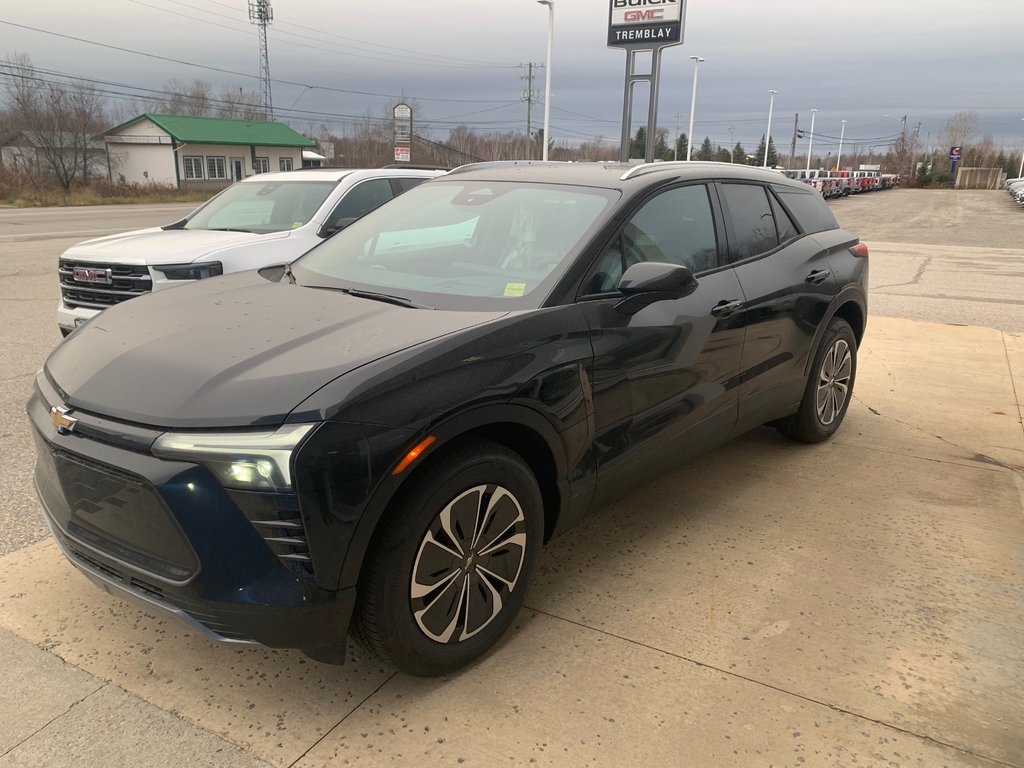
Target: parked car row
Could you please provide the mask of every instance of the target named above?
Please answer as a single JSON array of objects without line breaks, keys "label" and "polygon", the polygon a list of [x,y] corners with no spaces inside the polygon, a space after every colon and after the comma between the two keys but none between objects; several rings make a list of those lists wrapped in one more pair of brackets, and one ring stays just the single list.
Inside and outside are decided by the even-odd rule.
[{"label": "parked car row", "polygon": [[818,169],[783,170],[784,175],[812,187],[827,199],[865,192],[894,188],[900,184],[899,174],[885,174],[875,170],[843,171],[829,171]]},{"label": "parked car row", "polygon": [[1006,183],[1007,190],[1011,197],[1019,204],[1024,206],[1024,177],[1018,178],[1008,179]]}]

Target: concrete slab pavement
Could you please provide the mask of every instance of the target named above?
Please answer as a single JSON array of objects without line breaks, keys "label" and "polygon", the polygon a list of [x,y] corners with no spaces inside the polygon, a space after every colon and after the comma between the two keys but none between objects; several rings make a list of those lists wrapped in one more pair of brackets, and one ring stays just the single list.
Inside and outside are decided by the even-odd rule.
[{"label": "concrete slab pavement", "polygon": [[[767,429],[757,431],[613,504],[544,551],[525,611],[508,639],[480,664],[447,680],[421,681],[396,674],[355,650],[343,668],[320,666],[295,653],[216,646],[114,600],[74,572],[48,540],[1,558],[0,626],[34,643],[44,663],[53,655],[183,720],[193,737],[222,739],[273,765],[381,764],[554,765],[1024,765],[1024,505],[1022,501],[1024,357],[1021,338],[996,331],[873,317],[862,352],[855,404],[836,440],[821,446],[794,446]],[[17,704],[1,700],[0,720],[15,716]],[[41,764],[66,765],[44,749]],[[178,750],[188,756],[189,736]]]}]

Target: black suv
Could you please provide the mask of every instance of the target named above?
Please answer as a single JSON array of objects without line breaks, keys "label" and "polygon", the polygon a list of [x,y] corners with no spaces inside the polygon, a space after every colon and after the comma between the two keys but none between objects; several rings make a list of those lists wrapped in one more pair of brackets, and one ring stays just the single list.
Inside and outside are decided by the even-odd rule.
[{"label": "black suv", "polygon": [[54,536],[72,563],[108,590],[180,619],[211,639],[300,648],[315,659],[340,661],[347,632],[392,664],[415,674],[439,674],[465,665],[495,643],[517,614],[540,545],[622,490],[765,422],[800,441],[821,442],[838,429],[850,402],[866,315],[867,248],[838,225],[818,194],[776,173],[726,164],[668,163],[642,166],[496,163],[467,166],[410,190],[289,265],[220,277],[115,306],[76,331],[49,357],[28,407],[38,448],[36,485]]}]

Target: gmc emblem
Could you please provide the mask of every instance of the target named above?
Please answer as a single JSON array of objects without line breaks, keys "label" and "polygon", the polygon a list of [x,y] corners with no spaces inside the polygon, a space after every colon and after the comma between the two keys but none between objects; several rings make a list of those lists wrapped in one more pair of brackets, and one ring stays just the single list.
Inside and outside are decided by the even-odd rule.
[{"label": "gmc emblem", "polygon": [[112,284],[112,273],[110,269],[92,269],[81,267],[73,267],[73,279],[78,282]]}]

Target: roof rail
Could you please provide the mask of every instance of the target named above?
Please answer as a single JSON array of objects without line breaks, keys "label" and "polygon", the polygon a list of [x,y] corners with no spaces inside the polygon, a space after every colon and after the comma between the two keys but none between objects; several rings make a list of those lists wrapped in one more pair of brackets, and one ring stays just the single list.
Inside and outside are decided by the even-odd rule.
[{"label": "roof rail", "polygon": [[539,166],[566,165],[567,163],[560,161],[508,160],[502,161],[485,161],[466,164],[457,167],[449,171],[448,175],[456,174],[462,172],[480,169],[525,166]]},{"label": "roof rail", "polygon": [[632,167],[621,176],[619,180],[624,180],[648,173],[665,169],[690,167],[712,165],[733,165],[730,163],[723,163],[712,161],[658,161],[639,164]]}]

